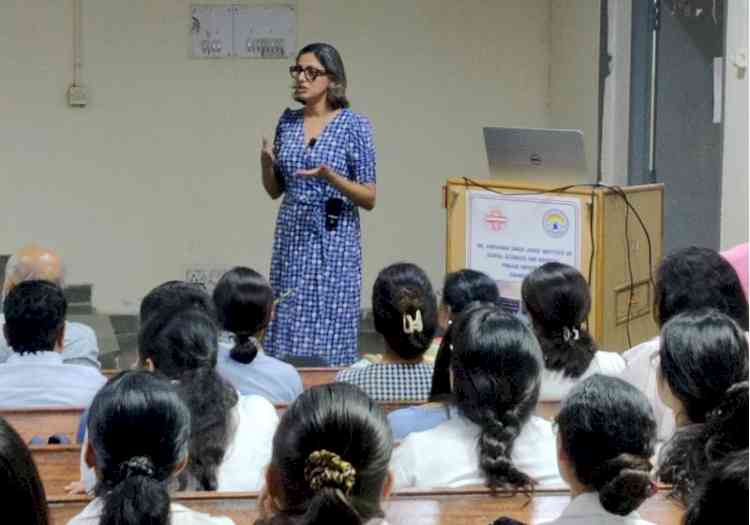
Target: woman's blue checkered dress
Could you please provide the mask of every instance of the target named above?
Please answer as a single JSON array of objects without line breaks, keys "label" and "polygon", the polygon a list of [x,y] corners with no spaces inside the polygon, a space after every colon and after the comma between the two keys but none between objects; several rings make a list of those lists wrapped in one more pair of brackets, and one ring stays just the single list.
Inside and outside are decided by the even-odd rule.
[{"label": "woman's blue checkered dress", "polygon": [[[270,275],[271,284],[277,296],[292,289],[293,294],[278,305],[275,319],[270,325],[264,347],[270,355],[320,356],[332,366],[349,365],[358,358],[357,343],[359,323],[362,265],[359,212],[356,206],[328,183],[319,179],[296,175],[299,170],[316,168],[324,164],[339,174],[361,184],[375,184],[375,152],[370,123],[365,117],[346,109],[341,110],[327,126],[312,147],[304,145],[303,110],[287,110],[282,115],[277,128],[274,143],[277,173],[285,183],[285,194],[278,214]],[[345,204],[336,229],[328,232],[325,227],[325,202],[332,197],[343,199]]]}]

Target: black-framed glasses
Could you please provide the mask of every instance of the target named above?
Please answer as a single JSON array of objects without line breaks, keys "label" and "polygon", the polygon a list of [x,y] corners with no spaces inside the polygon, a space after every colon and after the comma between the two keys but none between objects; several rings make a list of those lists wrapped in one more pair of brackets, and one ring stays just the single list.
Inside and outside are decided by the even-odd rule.
[{"label": "black-framed glasses", "polygon": [[291,65],[289,69],[290,76],[295,80],[300,74],[304,74],[305,79],[310,82],[314,82],[319,76],[324,76],[328,74],[328,72],[324,70],[318,69],[311,66],[303,67],[299,65]]}]

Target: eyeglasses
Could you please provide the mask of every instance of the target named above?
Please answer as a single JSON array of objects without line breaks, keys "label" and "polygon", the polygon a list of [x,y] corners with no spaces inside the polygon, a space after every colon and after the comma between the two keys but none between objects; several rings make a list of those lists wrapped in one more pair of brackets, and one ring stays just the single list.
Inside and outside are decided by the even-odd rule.
[{"label": "eyeglasses", "polygon": [[314,82],[319,76],[323,76],[328,75],[327,71],[315,68],[311,66],[303,67],[299,65],[294,65],[289,67],[289,71],[290,75],[295,80],[299,75],[304,73],[305,79],[310,82]]}]

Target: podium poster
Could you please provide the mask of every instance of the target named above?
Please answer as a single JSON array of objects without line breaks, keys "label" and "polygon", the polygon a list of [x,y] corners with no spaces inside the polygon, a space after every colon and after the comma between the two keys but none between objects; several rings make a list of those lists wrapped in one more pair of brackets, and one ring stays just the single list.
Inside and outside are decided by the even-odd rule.
[{"label": "podium poster", "polygon": [[489,191],[472,191],[467,191],[466,222],[466,267],[484,272],[497,282],[507,309],[516,313],[521,313],[521,284],[525,276],[538,267],[549,261],[558,261],[581,269],[581,202],[579,198],[556,195],[501,194]]}]

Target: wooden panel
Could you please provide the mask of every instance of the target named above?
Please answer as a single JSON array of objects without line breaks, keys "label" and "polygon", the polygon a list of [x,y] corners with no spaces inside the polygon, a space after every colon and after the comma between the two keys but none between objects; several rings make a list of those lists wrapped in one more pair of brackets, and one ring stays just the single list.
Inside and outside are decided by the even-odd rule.
[{"label": "wooden panel", "polygon": [[[384,505],[387,521],[392,525],[486,525],[500,516],[507,516],[529,524],[550,520],[558,516],[569,502],[570,496],[564,492],[538,492],[530,499],[524,496],[492,495],[483,490],[430,491],[411,494],[394,494]],[[256,507],[257,495],[249,493],[240,493],[232,495],[225,493],[180,495],[175,500],[195,510],[218,516],[229,516],[238,525],[252,525],[258,517]],[[638,512],[646,520],[663,525],[680,525],[683,511],[677,504],[670,500],[661,492],[644,503]],[[49,501],[54,524],[65,524],[87,504],[87,499],[75,498],[60,498]]]},{"label": "wooden panel", "polygon": [[304,388],[307,389],[311,387],[323,384],[327,384],[335,382],[335,378],[338,372],[342,370],[341,368],[333,368],[302,367],[297,370],[301,376]]},{"label": "wooden panel", "polygon": [[43,446],[30,446],[31,453],[40,475],[47,497],[65,495],[65,486],[80,479],[80,457],[81,449],[80,445],[47,445]]},{"label": "wooden panel", "polygon": [[28,443],[35,436],[41,436],[45,439],[54,434],[63,434],[69,439],[71,443],[75,443],[81,415],[85,409],[81,407],[64,407],[50,408],[39,407],[31,409],[12,409],[0,411],[0,415],[18,432],[23,440]]}]

